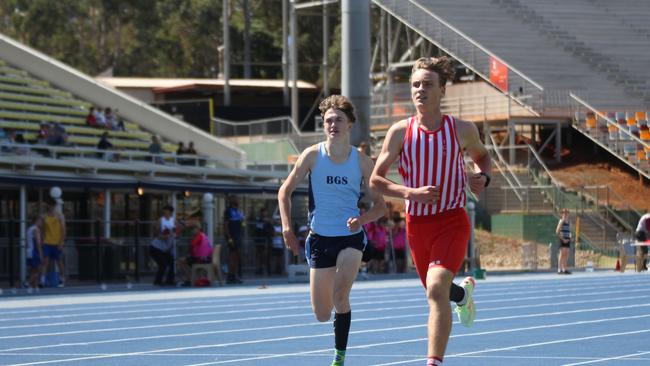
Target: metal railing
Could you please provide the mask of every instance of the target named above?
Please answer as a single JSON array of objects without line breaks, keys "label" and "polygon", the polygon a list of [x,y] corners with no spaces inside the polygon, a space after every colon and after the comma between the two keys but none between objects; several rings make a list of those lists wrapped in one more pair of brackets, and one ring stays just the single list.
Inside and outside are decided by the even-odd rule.
[{"label": "metal railing", "polygon": [[[628,126],[626,120],[625,124],[618,123],[608,116],[599,111],[574,94],[569,94],[574,102],[574,119],[573,127],[581,132],[597,144],[617,157],[622,161],[650,180],[650,166],[648,158],[650,157],[650,139],[642,140],[636,133],[632,132],[631,127],[635,130],[639,126]],[[593,120],[586,117],[588,113],[592,115]]]},{"label": "metal railing", "polygon": [[[134,161],[151,162],[158,164],[163,164],[214,168],[229,167],[235,164],[247,164],[241,160],[224,158],[213,158],[208,156],[183,154],[179,155],[174,153],[161,153],[155,154],[145,151],[131,150],[115,148],[109,150],[90,147],[70,146],[66,145],[60,146],[56,146],[44,144],[23,144],[9,143],[5,141],[0,143],[0,156],[32,157],[36,157],[56,159],[77,158],[100,160],[117,163],[122,162],[130,162]],[[15,164],[25,164],[29,162],[16,160]],[[35,161],[31,163],[37,165],[41,165],[41,162]]]},{"label": "metal railing", "polygon": [[[469,120],[483,121],[493,119],[507,119],[514,115],[519,116],[534,116],[535,114],[501,94],[491,94],[487,95],[478,95],[459,97],[445,97],[441,102],[441,110],[443,114],[453,115],[458,118]],[[407,118],[417,113],[410,98],[410,94],[405,100],[398,96],[392,100],[388,100],[388,96],[378,94],[385,91],[376,91],[373,95],[373,102],[371,105],[371,125],[384,124]],[[519,99],[522,101],[531,96],[520,96]]]},{"label": "metal railing", "polygon": [[304,132],[300,130],[290,116],[280,116],[278,117],[268,118],[256,120],[238,122],[214,117],[212,121],[215,133],[218,137],[233,138],[240,143],[252,143],[260,141],[263,139],[267,140],[272,137],[281,138],[288,138],[297,153],[300,153],[303,149],[324,139],[322,132]]}]

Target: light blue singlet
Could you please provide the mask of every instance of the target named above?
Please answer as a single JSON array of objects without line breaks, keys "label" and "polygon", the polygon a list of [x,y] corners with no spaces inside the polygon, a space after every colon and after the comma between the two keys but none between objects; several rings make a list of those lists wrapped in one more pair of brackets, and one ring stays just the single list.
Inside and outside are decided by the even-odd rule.
[{"label": "light blue singlet", "polygon": [[357,205],[361,195],[362,174],[360,168],[358,152],[355,147],[351,146],[350,154],[345,162],[338,164],[331,161],[328,156],[325,147],[325,143],[320,143],[318,147],[318,154],[316,162],[309,176],[309,215],[310,227],[313,232],[322,236],[346,236],[355,234],[359,232],[350,232],[347,227],[347,220],[351,217],[358,217],[360,213]]}]

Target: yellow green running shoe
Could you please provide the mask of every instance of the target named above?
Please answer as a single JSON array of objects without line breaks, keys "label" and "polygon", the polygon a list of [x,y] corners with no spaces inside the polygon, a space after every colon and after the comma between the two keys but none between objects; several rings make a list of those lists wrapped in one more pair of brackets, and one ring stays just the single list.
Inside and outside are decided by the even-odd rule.
[{"label": "yellow green running shoe", "polygon": [[461,324],[466,327],[471,327],[475,319],[476,315],[476,308],[473,299],[472,295],[474,290],[475,285],[475,281],[472,277],[468,276],[462,281],[460,285],[465,291],[465,304],[461,306],[456,306],[455,311]]},{"label": "yellow green running shoe", "polygon": [[346,351],[335,350],[334,358],[330,366],[344,366],[345,352]]}]

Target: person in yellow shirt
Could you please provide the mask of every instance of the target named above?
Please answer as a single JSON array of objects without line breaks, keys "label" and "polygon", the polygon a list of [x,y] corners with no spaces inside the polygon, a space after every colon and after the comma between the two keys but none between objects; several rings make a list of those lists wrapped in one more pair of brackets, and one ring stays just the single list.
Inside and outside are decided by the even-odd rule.
[{"label": "person in yellow shirt", "polygon": [[[50,198],[46,201],[47,207],[47,212],[42,216],[43,230],[43,271],[47,273],[50,264],[50,260],[54,261],[58,267],[59,271],[59,287],[64,287],[65,281],[65,268],[62,253],[66,235],[65,222],[64,216],[56,210],[56,201]],[[45,282],[44,275],[41,279],[41,283]]]}]

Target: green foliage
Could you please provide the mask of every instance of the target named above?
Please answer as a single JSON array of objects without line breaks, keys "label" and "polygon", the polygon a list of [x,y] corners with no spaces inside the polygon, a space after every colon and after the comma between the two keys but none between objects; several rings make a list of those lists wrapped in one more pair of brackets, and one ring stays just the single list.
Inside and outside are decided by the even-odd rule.
[{"label": "green foliage", "polygon": [[[222,29],[222,0],[2,0],[0,4],[0,32],[94,76],[109,69],[116,76],[170,77],[217,77],[221,70],[219,47],[223,44]],[[253,78],[282,78],[282,0],[248,0],[251,22],[250,30],[252,71]],[[301,67],[299,71],[301,79],[314,82],[320,79],[322,58],[322,21],[320,16],[302,13],[298,18],[300,56]],[[244,26],[243,0],[230,0],[231,16],[231,77],[243,77]],[[331,41],[328,59],[332,68],[329,74],[336,74],[329,79],[332,87],[338,87],[338,75],[334,68],[340,56],[339,7],[330,6],[330,32],[337,37]]]}]

